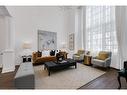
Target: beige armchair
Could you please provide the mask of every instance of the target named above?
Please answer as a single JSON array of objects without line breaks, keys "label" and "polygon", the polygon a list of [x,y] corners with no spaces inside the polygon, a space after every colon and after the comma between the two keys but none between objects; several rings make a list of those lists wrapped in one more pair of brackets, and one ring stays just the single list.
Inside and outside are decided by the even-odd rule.
[{"label": "beige armchair", "polygon": [[97,57],[93,57],[92,60],[92,62],[90,62],[94,65],[95,65],[103,67],[110,67],[111,62],[111,58],[112,52],[100,51]]},{"label": "beige armchair", "polygon": [[85,50],[78,50],[77,53],[73,54],[73,59],[77,61],[83,61],[84,60]]}]

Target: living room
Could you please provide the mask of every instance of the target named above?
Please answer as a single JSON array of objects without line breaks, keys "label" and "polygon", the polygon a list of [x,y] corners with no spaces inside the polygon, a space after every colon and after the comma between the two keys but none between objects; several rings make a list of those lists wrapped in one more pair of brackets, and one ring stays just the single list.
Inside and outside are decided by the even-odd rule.
[{"label": "living room", "polygon": [[[111,51],[112,53],[111,59],[110,68],[106,68],[93,66],[84,65],[85,59],[86,56],[83,56],[83,61],[75,60],[77,65],[76,66],[74,61],[75,68],[71,68],[65,69],[55,72],[51,72],[50,77],[48,74],[48,70],[44,69],[44,65],[48,69],[49,67],[45,61],[38,65],[34,65],[35,86],[34,89],[118,89],[119,85],[117,78],[118,70],[123,69],[123,63],[125,63],[127,57],[126,52],[126,39],[127,41],[126,34],[126,14],[127,10],[126,6],[67,6],[0,6],[1,15],[0,18],[0,24],[1,28],[0,37],[0,41],[1,47],[0,45],[1,57],[0,61],[1,71],[1,89],[16,89],[13,83],[16,73],[21,64],[28,63],[23,61],[24,56],[30,55],[30,59],[33,52],[38,52],[45,50],[59,50],[63,51],[67,53],[67,58],[63,59],[70,59],[68,58],[74,59],[74,54],[78,52],[78,50],[84,50],[85,54],[89,55],[87,60],[89,60],[90,56],[94,57],[99,54],[100,51]],[[93,13],[98,12],[96,8],[103,10],[102,15],[100,12],[99,16],[103,15],[103,18],[99,18],[99,22],[94,22],[91,16],[90,19],[88,15]],[[93,28],[89,29],[89,35],[86,27],[92,25],[100,25],[99,29],[96,30],[99,32],[93,33]],[[125,79],[121,79],[121,89],[126,89],[127,87]],[[39,40],[45,40],[41,38],[45,38],[47,44],[45,47]],[[42,34],[49,33],[49,36],[40,36],[40,31]],[[101,23],[105,21],[110,22],[110,24],[105,23],[107,24]],[[54,48],[51,48],[50,43],[54,44]],[[111,32],[106,34],[107,30]],[[49,39],[53,37],[53,41]],[[102,35],[103,36],[99,36],[99,33]],[[92,21],[95,24],[91,24]],[[109,37],[108,41],[106,37]],[[34,59],[31,59],[32,63]],[[105,78],[108,76],[109,79]],[[6,81],[8,84],[5,85]],[[104,24],[103,26],[99,24]],[[70,80],[66,82],[65,80]],[[61,81],[64,81],[62,84]],[[91,12],[88,11],[91,10]],[[107,13],[107,15],[104,14]],[[111,81],[114,80],[114,82]]]}]

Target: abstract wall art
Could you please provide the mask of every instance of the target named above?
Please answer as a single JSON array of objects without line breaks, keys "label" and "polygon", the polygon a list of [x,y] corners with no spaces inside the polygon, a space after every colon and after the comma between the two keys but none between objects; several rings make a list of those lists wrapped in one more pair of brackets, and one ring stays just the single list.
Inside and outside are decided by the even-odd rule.
[{"label": "abstract wall art", "polygon": [[38,50],[41,51],[47,49],[51,49],[49,50],[53,49],[57,49],[57,33],[55,32],[46,31],[42,30],[38,30]]}]

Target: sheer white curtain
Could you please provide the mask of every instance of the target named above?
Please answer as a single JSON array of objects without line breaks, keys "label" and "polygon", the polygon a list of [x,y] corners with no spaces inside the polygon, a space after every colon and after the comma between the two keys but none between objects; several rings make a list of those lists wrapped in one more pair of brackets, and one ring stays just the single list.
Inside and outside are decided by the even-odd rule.
[{"label": "sheer white curtain", "polygon": [[116,31],[117,35],[118,45],[119,59],[120,69],[123,68],[123,63],[126,59],[127,61],[127,7],[123,6],[119,6],[115,8],[117,9],[115,11],[116,21]]},{"label": "sheer white curtain", "polygon": [[75,12],[75,52],[77,52],[77,50],[82,49],[84,49],[83,44],[83,19],[82,15],[83,17],[83,12],[81,11],[83,11],[82,7],[80,7],[76,9]]},{"label": "sheer white curtain", "polygon": [[112,66],[118,68],[118,66],[116,66],[116,58],[118,49],[116,33],[115,14],[115,7],[109,6],[90,6],[86,7],[86,24],[85,41],[85,49],[90,50],[90,51],[95,53],[96,52],[103,51],[101,50],[107,51],[111,51],[112,53],[112,64],[113,62]]}]

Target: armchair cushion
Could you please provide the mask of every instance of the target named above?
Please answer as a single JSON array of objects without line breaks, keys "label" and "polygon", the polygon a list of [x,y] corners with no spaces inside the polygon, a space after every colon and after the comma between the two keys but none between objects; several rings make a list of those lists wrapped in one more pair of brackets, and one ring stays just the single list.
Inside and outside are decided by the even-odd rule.
[{"label": "armchair cushion", "polygon": [[91,63],[99,66],[103,66],[104,68],[105,62],[106,61],[97,59],[92,59],[92,62]]}]

